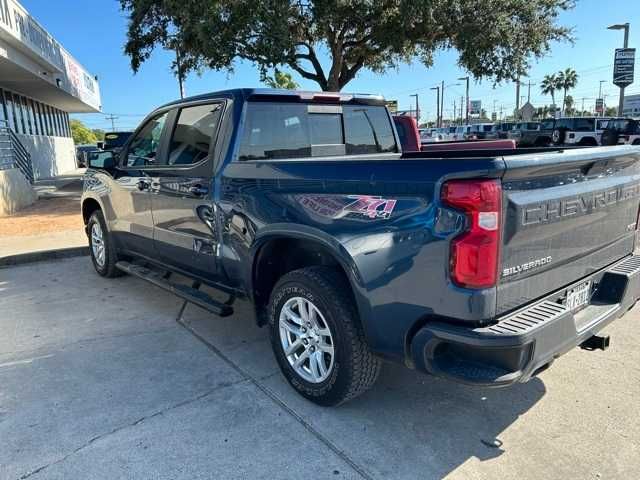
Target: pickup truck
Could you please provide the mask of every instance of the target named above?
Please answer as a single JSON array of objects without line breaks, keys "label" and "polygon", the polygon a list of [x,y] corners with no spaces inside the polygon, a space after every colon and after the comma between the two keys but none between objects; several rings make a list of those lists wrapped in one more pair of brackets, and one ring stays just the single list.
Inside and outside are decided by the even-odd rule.
[{"label": "pickup truck", "polygon": [[[609,323],[625,314],[640,297],[640,257],[637,253],[640,188],[640,148],[631,146],[561,150],[556,148],[419,152],[402,153],[394,124],[382,98],[377,96],[252,89],[234,89],[186,99],[160,107],[147,117],[118,154],[103,152],[90,160],[81,204],[93,265],[99,275],[112,278],[123,272],[138,276],[220,316],[233,314],[233,299],[251,301],[257,323],[268,327],[275,358],[292,388],[319,405],[336,405],[358,396],[374,384],[384,358],[450,380],[478,386],[504,386],[527,381],[572,348],[605,349],[610,339],[597,335]],[[200,289],[200,285],[229,294],[224,302]]]}]

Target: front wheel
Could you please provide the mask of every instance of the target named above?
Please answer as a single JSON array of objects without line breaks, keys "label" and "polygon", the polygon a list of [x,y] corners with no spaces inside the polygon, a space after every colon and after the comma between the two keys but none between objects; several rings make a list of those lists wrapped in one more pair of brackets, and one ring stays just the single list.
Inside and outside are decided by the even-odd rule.
[{"label": "front wheel", "polygon": [[272,293],[269,308],[270,331],[272,347],[280,368],[288,382],[304,397],[322,406],[335,406],[354,398],[369,389],[377,379],[382,362],[372,354],[365,340],[352,298],[348,294],[350,287],[344,276],[334,269],[322,266],[304,268],[288,273],[279,280]]},{"label": "front wheel", "polygon": [[97,273],[102,276],[112,278],[123,274],[115,265],[117,261],[117,253],[107,229],[104,217],[101,211],[97,210],[91,216],[87,224],[87,231],[89,239],[90,254],[92,262]]}]

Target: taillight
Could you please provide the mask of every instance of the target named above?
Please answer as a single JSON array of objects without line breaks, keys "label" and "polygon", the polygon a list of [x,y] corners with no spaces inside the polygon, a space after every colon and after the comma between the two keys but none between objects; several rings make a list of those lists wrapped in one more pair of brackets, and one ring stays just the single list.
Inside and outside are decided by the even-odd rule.
[{"label": "taillight", "polygon": [[500,241],[501,200],[502,194],[500,180],[455,180],[446,182],[442,187],[441,196],[443,203],[454,208],[464,211],[468,219],[468,229],[452,240],[450,254],[450,272],[453,282],[460,286],[470,288],[486,288],[494,286],[497,282]]}]

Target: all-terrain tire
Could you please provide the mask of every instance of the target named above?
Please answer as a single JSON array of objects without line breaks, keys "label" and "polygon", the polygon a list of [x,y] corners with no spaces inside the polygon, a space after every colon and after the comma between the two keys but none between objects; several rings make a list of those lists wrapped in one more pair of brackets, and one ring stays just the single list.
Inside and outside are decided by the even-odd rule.
[{"label": "all-terrain tire", "polygon": [[[277,283],[272,292],[268,309],[271,341],[273,350],[281,370],[287,380],[298,393],[315,403],[324,406],[335,406],[355,398],[373,386],[380,372],[381,360],[373,355],[367,344],[350,291],[350,286],[343,274],[334,268],[323,266],[312,266],[293,271],[283,276]],[[295,371],[286,356],[280,334],[280,314],[287,301],[296,297],[308,300],[318,309],[330,331],[334,345],[333,367],[325,380],[318,383],[308,381]]]}]

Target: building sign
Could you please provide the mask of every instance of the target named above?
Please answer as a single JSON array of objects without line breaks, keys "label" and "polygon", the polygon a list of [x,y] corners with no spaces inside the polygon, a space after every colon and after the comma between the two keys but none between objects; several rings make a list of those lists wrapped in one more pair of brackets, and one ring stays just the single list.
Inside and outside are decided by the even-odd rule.
[{"label": "building sign", "polygon": [[385,103],[387,107],[392,114],[396,114],[398,111],[398,101],[396,100],[389,100],[385,102]]},{"label": "building sign", "polygon": [[17,0],[0,0],[0,35],[12,46],[16,47],[31,59],[38,66],[29,69],[32,73],[41,79],[46,80],[97,110],[101,108],[99,85],[95,78],[84,69],[24,8]]},{"label": "building sign", "polygon": [[473,115],[477,115],[481,114],[482,105],[480,100],[473,100],[471,101],[470,102],[470,111],[469,113]]},{"label": "building sign", "polygon": [[615,52],[613,82],[617,87],[625,87],[633,83],[634,77],[635,49],[633,48],[625,48],[621,49],[616,49]]},{"label": "building sign", "polygon": [[604,102],[602,98],[597,98],[599,99],[596,99],[595,107],[595,111],[598,113],[602,113],[604,109]]}]

